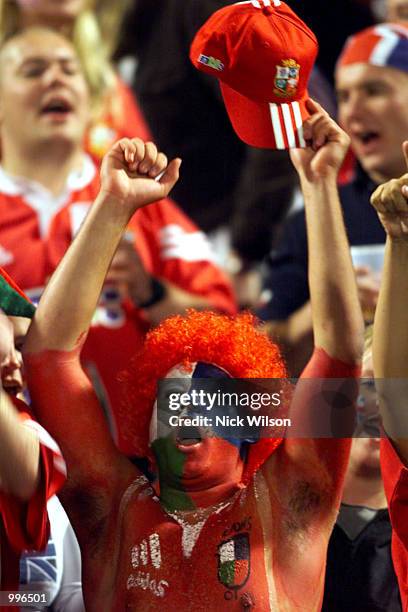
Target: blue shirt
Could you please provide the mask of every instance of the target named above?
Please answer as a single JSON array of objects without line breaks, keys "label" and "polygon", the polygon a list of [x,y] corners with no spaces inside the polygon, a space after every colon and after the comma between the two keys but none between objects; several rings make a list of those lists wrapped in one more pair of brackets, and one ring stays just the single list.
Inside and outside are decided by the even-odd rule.
[{"label": "blue shirt", "polygon": [[[305,211],[301,210],[288,218],[283,228],[281,238],[277,246],[268,257],[265,287],[273,292],[270,301],[256,313],[264,320],[284,320],[306,303],[309,299],[308,274],[308,253],[305,215]],[[340,197],[348,239],[351,246],[357,245],[384,244],[386,236],[375,210],[370,204],[370,197],[377,185],[358,166],[354,180],[346,185],[339,188]]]}]

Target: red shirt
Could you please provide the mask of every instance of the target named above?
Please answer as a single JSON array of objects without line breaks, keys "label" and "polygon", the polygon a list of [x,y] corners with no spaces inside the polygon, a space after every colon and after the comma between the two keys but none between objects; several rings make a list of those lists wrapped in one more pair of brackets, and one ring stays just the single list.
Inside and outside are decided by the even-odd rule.
[{"label": "red shirt", "polygon": [[[350,439],[284,440],[272,456],[268,450],[257,464],[262,464],[246,487],[238,482],[235,495],[216,507],[205,517],[199,510],[192,526],[179,514],[166,512],[148,482],[113,446],[103,421],[97,401],[90,391],[80,368],[77,354],[53,352],[27,356],[27,372],[31,393],[43,421],[61,443],[63,451],[71,458],[68,468],[76,488],[67,506],[83,552],[84,588],[87,610],[133,611],[164,610],[168,612],[191,611],[200,612],[251,609],[250,604],[260,611],[320,611],[322,602],[327,546],[340,503],[343,481],[348,462]],[[303,376],[310,378],[337,378],[358,376],[358,369],[330,358],[323,350],[317,350]],[[303,385],[293,399],[295,411],[303,410],[306,418],[316,398],[316,386]],[[84,495],[89,505],[85,525],[80,501]]]},{"label": "red shirt", "polygon": [[19,560],[22,550],[39,550],[46,546],[49,535],[49,528],[46,503],[61,487],[65,480],[66,472],[65,464],[58,447],[48,433],[26,413],[27,407],[21,402],[15,401],[16,407],[21,411],[20,415],[25,425],[32,428],[38,433],[40,444],[41,481],[29,502],[23,502],[11,495],[0,492],[0,514],[1,590],[18,590],[19,580]]},{"label": "red shirt", "polygon": [[404,612],[408,611],[408,469],[402,462],[393,446],[391,441],[387,438],[381,439],[381,464],[385,490],[388,502],[390,516],[392,527],[392,555],[394,566],[398,579],[402,604],[402,608]]}]

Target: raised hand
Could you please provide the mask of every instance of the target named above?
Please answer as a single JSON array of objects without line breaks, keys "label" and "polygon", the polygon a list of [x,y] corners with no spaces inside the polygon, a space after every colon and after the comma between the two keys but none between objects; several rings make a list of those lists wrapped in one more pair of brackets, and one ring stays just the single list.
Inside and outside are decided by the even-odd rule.
[{"label": "raised hand", "polygon": [[301,179],[304,178],[309,181],[313,181],[330,176],[336,177],[346,155],[350,142],[349,137],[317,102],[309,99],[307,103],[307,107],[311,115],[303,124],[304,136],[308,146],[304,149],[292,149],[290,153],[291,159]]},{"label": "raised hand", "polygon": [[178,180],[181,160],[175,159],[168,163],[167,157],[151,142],[144,143],[140,138],[130,139],[124,138],[117,142],[104,157],[101,169],[101,195],[115,199],[131,213],[148,204],[166,197]]},{"label": "raised hand", "polygon": [[[408,241],[408,173],[397,179],[393,179],[379,186],[371,197],[371,204],[376,210],[380,220],[388,236],[394,239]],[[405,159],[408,168],[408,141],[405,141],[402,146]]]}]

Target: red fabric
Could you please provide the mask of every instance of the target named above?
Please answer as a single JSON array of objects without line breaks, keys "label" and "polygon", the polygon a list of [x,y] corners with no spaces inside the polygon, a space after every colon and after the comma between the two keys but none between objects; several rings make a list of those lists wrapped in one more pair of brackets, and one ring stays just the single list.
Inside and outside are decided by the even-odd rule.
[{"label": "red fabric", "polygon": [[[41,225],[41,215],[46,213],[46,202],[38,211],[19,195],[13,195],[2,192],[0,182],[0,246],[0,262],[4,269],[29,296],[34,301],[39,299],[42,289],[52,272],[52,268],[47,239],[49,232],[47,225]],[[68,195],[65,206],[74,202],[77,208],[86,207],[95,199],[99,189],[99,179],[96,178],[82,189],[77,190]]]},{"label": "red fabric", "polygon": [[402,462],[393,446],[391,441],[387,438],[382,438],[381,443],[381,463],[384,485],[388,503],[390,516],[392,527],[392,554],[394,566],[398,579],[402,603],[402,608],[404,612],[408,611],[408,469]]},{"label": "red fabric", "polygon": [[24,293],[17,285],[14,281],[7,273],[4,269],[0,267],[0,274],[3,278],[8,284],[12,288],[22,297],[28,301],[29,301],[27,297]]},{"label": "red fabric", "polygon": [[107,113],[103,116],[88,130],[85,140],[85,149],[93,158],[96,163],[100,163],[104,155],[113,144],[117,140],[125,137],[129,138],[138,137],[145,141],[151,140],[152,136],[144,118],[135,96],[126,84],[118,78],[115,93],[115,100],[113,103],[113,110]]},{"label": "red fabric", "polygon": [[[226,508],[215,510],[204,524],[194,545],[187,529],[165,512],[145,479],[112,448],[94,397],[80,371],[77,354],[49,352],[27,356],[27,372],[31,391],[43,420],[63,446],[64,453],[72,459],[78,491],[86,491],[88,500],[94,495],[100,513],[109,508],[107,523],[100,523],[99,513],[85,530],[81,510],[81,495],[70,495],[68,509],[77,520],[76,526],[86,566],[85,597],[95,608],[121,612],[125,609],[155,610],[159,607],[169,612],[194,609],[199,612],[232,610],[238,612],[251,600],[262,612],[290,609],[319,611],[322,600],[327,544],[337,514],[351,440],[285,440],[272,455],[265,449],[262,465],[246,487],[237,487],[236,498]],[[359,374],[359,369],[330,358],[322,349],[317,349],[305,373],[309,377],[328,378],[353,377]],[[310,397],[303,392],[293,399],[306,411],[313,408]],[[92,546],[92,533],[97,525],[100,536],[98,547]],[[235,562],[227,567],[231,555]]]},{"label": "red fabric", "polygon": [[342,186],[346,185],[354,180],[356,173],[356,158],[351,148],[349,148],[343,163],[340,169],[338,177],[338,184]]},{"label": "red fabric", "polygon": [[[46,506],[47,500],[61,488],[65,480],[65,465],[58,449],[53,441],[39,425],[35,424],[34,429],[39,432],[41,476],[40,483],[31,499],[27,502],[22,502],[13,496],[0,492],[0,538],[1,560],[1,590],[18,590],[18,583],[19,558],[22,550],[40,550],[46,546],[49,535],[49,526]],[[27,406],[15,399],[15,404],[20,412],[23,421],[33,423],[31,416],[26,413]]]},{"label": "red fabric", "polygon": [[[235,131],[244,142],[254,146],[279,149],[305,145],[299,131],[302,121],[291,114],[291,103],[298,102],[297,109],[304,120],[309,115],[305,103],[308,98],[307,85],[318,50],[317,40],[313,33],[284,2],[260,0],[258,4],[250,2],[240,2],[228,5],[215,12],[199,30],[191,46],[190,59],[196,68],[219,79],[226,107]],[[271,118],[271,104],[278,105],[276,119],[280,126],[277,130]],[[284,104],[290,118],[279,114],[279,106]],[[280,143],[278,134],[285,141]]]}]

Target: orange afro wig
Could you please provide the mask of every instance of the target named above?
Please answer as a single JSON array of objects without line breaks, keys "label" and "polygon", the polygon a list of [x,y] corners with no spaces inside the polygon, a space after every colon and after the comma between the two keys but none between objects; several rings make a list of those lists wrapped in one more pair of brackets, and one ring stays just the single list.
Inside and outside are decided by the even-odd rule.
[{"label": "orange afro wig", "polygon": [[225,370],[233,378],[285,378],[286,370],[279,349],[257,326],[257,320],[253,315],[246,313],[233,317],[205,311],[201,312],[189,310],[186,316],[174,316],[167,319],[147,334],[143,347],[132,358],[129,369],[121,374],[120,379],[124,384],[124,400],[122,410],[121,421],[127,436],[131,438],[136,456],[149,456],[149,429],[153,407],[157,394],[157,384],[160,379],[164,378],[170,369],[178,364],[188,365],[198,361],[213,364]]}]

